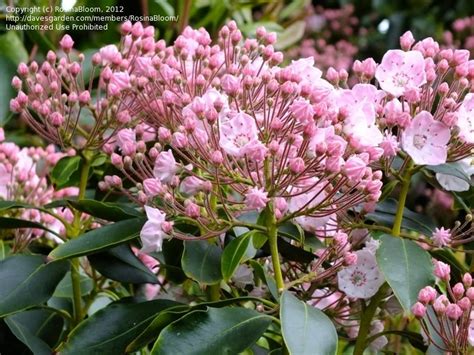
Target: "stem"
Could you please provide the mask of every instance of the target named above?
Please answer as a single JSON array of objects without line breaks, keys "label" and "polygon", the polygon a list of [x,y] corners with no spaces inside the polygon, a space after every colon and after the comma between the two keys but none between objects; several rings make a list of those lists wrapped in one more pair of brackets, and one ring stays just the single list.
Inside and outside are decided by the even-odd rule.
[{"label": "stem", "polygon": [[273,268],[274,270],[275,278],[279,294],[283,291],[285,287],[282,274],[280,261],[279,257],[278,246],[278,232],[276,222],[275,214],[274,214],[272,202],[270,202],[267,207],[266,220],[267,230]]},{"label": "stem", "polygon": [[403,220],[403,214],[407,197],[409,191],[412,173],[412,162],[410,158],[407,158],[410,159],[407,164],[405,172],[402,179],[402,186],[399,199],[395,218],[394,223],[392,230],[392,235],[396,237],[400,236],[402,222]]},{"label": "stem", "polygon": [[360,324],[359,332],[357,338],[354,350],[353,355],[362,355],[367,345],[367,337],[369,333],[372,320],[376,312],[378,306],[381,301],[384,297],[387,289],[388,289],[388,284],[384,283],[378,291],[374,296],[371,301],[369,305],[363,312]]},{"label": "stem", "polygon": [[179,20],[179,26],[178,24],[179,34],[180,34],[188,24],[189,16],[192,3],[192,1],[190,0],[184,0],[182,11]]},{"label": "stem", "polygon": [[[74,326],[80,323],[83,317],[82,299],[81,292],[80,265],[80,261],[78,257],[71,260],[71,277],[73,296],[73,320],[72,325]],[[85,156],[81,168],[79,190],[78,200],[84,199],[85,193],[86,191],[90,168],[90,160]],[[81,217],[81,211],[74,211],[74,219],[72,225],[71,231],[69,234],[72,239],[80,235],[81,231],[80,221]]]},{"label": "stem", "polygon": [[220,284],[212,284],[214,285],[209,285],[207,290],[208,292],[208,296],[211,302],[212,301],[218,301],[220,298]]}]

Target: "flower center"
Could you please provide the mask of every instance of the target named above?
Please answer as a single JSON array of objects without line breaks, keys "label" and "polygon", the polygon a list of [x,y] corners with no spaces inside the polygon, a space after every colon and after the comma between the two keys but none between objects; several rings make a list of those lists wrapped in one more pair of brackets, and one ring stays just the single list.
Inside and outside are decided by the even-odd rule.
[{"label": "flower center", "polygon": [[395,86],[401,87],[405,87],[409,80],[408,76],[406,74],[402,73],[398,73],[394,75],[393,80]]},{"label": "flower center", "polygon": [[416,134],[413,138],[413,144],[417,149],[421,149],[425,146],[427,138],[425,135],[420,134]]},{"label": "flower center", "polygon": [[239,147],[242,147],[249,143],[249,137],[243,134],[240,134],[236,136],[234,140],[235,145]]},{"label": "flower center", "polygon": [[362,286],[367,282],[366,277],[366,276],[363,272],[356,270],[352,273],[351,278],[351,282],[352,282],[354,286]]}]

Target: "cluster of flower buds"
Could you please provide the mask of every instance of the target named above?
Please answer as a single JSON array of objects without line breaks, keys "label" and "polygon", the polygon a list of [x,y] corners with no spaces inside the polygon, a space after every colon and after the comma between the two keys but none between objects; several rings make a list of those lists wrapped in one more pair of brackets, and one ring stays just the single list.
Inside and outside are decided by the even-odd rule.
[{"label": "cluster of flower buds", "polygon": [[[52,214],[35,209],[35,207],[42,207],[55,200],[77,195],[77,188],[68,188],[56,190],[49,184],[48,177],[51,170],[61,158],[65,156],[65,153],[56,152],[54,146],[50,145],[45,148],[37,147],[21,148],[10,142],[3,142],[3,131],[0,127],[0,201],[14,201],[31,206],[32,208],[9,209],[0,212],[3,217],[13,217],[39,223],[59,235],[65,236],[65,227],[54,215],[59,215],[63,220],[72,221],[72,212],[66,208],[62,209],[56,208],[51,210]],[[62,242],[55,234],[37,228],[21,229],[10,232],[15,236],[15,248],[20,249],[24,247],[33,239],[44,235],[56,242]]]},{"label": "cluster of flower buds", "polygon": [[359,32],[364,33],[365,29],[359,27],[359,20],[354,14],[354,6],[351,4],[347,4],[338,9],[323,8],[322,6],[316,6],[308,5],[307,10],[307,16],[305,17],[306,29],[304,38],[298,46],[289,50],[288,55],[292,58],[313,57],[318,66],[322,70],[326,70],[331,67],[341,70],[348,71],[353,63],[353,59],[358,52],[358,47],[355,45],[353,40]]},{"label": "cluster of flower buds", "polygon": [[452,25],[452,31],[446,31],[443,35],[444,45],[451,48],[463,48],[468,50],[472,53],[474,53],[474,16],[470,16],[472,17],[459,18],[454,21]]},{"label": "cluster of flower buds", "polygon": [[419,292],[418,301],[412,308],[412,312],[420,322],[424,333],[430,344],[443,351],[452,353],[467,354],[468,347],[474,345],[474,320],[471,314],[474,301],[474,287],[472,287],[472,276],[468,273],[464,274],[462,281],[457,283],[453,286],[450,285],[450,266],[442,262],[435,261],[434,275],[443,282],[446,287],[446,292],[438,293],[435,288],[428,286],[424,288]]},{"label": "cluster of flower buds", "polygon": [[12,85],[18,92],[17,96],[9,102],[12,111],[20,114],[35,131],[49,142],[56,144],[64,148],[74,147],[80,149],[99,149],[114,136],[117,130],[125,127],[131,118],[126,112],[123,98],[132,85],[132,81],[127,70],[130,64],[113,46],[108,46],[92,56],[92,66],[91,70],[86,70],[85,55],[72,49],[74,43],[70,35],[65,35],[60,42],[62,55],[49,50],[46,57],[47,60],[40,65],[34,61],[29,64],[21,63],[18,67],[18,75],[12,79]]},{"label": "cluster of flower buds", "polygon": [[[331,230],[333,234],[338,228],[328,223],[356,205],[376,202],[381,192],[381,171],[373,171],[369,165],[380,156],[367,145],[354,146],[348,143],[340,114],[331,99],[338,90],[321,77],[321,71],[314,67],[312,58],[298,60],[283,68],[279,66],[283,59],[283,54],[274,50],[275,35],[259,27],[255,39],[244,39],[233,21],[220,30],[217,45],[212,45],[209,34],[204,30],[185,29],[172,46],[167,47],[163,41],[153,42],[139,23],[123,25],[122,54],[130,64],[129,71],[136,79],[137,91],[126,96],[127,112],[144,120],[156,133],[156,144],[150,148],[143,136],[147,129],[141,126],[119,132],[110,160],[134,185],[130,190],[119,176],[107,176],[101,187],[123,189],[148,207],[147,212],[156,222],[161,238],[171,230],[169,224],[163,225],[164,215],[152,206],[160,206],[168,219],[184,217],[194,221],[202,232],[202,237],[210,237],[221,233],[237,223],[240,213],[270,208],[280,224],[292,220],[308,231]],[[175,229],[173,236],[186,237]]]}]

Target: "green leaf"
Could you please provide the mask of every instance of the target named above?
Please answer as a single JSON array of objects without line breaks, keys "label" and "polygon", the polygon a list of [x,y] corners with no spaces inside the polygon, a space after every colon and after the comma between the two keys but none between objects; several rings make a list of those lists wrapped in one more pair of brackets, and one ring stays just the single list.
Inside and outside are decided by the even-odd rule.
[{"label": "green leaf", "polygon": [[14,63],[18,65],[21,62],[28,62],[28,53],[25,48],[22,41],[18,36],[17,32],[13,31],[8,31],[8,32],[0,36],[0,53],[4,54],[4,55]]},{"label": "green leaf", "polygon": [[90,231],[78,237],[58,246],[50,253],[49,257],[53,259],[65,259],[85,255],[92,254],[103,250],[108,249],[138,237],[145,220],[140,218],[135,218],[118,222],[99,228]]},{"label": "green leaf", "polygon": [[80,177],[80,167],[82,160],[80,156],[66,156],[59,160],[53,169],[50,176],[53,183],[58,189],[77,185],[79,181]]},{"label": "green leaf", "polygon": [[98,311],[81,323],[70,333],[68,341],[60,351],[62,355],[119,354],[125,353],[125,349],[130,342],[143,331],[157,314],[165,309],[179,305],[179,303],[169,300],[156,300],[136,303],[134,300],[126,299],[119,302],[113,303]]},{"label": "green leaf", "polygon": [[184,244],[184,250],[182,258],[182,267],[185,274],[190,278],[204,284],[213,284],[218,283],[222,279],[221,266],[221,258],[222,250],[217,246],[212,244],[205,240],[199,241],[186,241]]},{"label": "green leaf", "polygon": [[10,246],[9,245],[5,243],[5,241],[0,239],[0,261],[4,259],[8,256],[10,250]]},{"label": "green leaf", "polygon": [[232,308],[227,307],[225,308],[210,308],[207,310],[200,310],[194,311],[167,326],[160,334],[151,352],[154,355],[175,354],[198,355],[206,355],[214,353],[219,354],[236,354],[242,352],[256,342],[267,328],[272,320],[269,317],[253,310],[237,307]]},{"label": "green leaf", "polygon": [[9,104],[11,98],[15,97],[15,92],[11,85],[11,77],[15,74],[16,68],[13,62],[5,56],[3,51],[1,51],[0,58],[0,117],[0,126],[3,126],[7,121],[7,119],[10,115],[10,108]]},{"label": "green leaf", "polygon": [[333,323],[321,310],[310,306],[299,300],[288,291],[284,291],[281,297],[280,304],[280,315],[282,332],[285,343],[287,346],[290,354],[307,355],[328,355],[337,353],[338,339],[337,333]]},{"label": "green leaf", "polygon": [[240,264],[244,259],[250,246],[251,246],[250,242],[253,232],[248,232],[232,240],[225,248],[222,254],[222,258],[221,269],[224,280],[227,281],[231,278],[236,270]]},{"label": "green leaf", "polygon": [[15,255],[0,261],[0,278],[1,282],[0,293],[0,317],[8,315],[38,305],[42,304],[50,298],[59,282],[64,276],[69,269],[69,265],[66,261],[44,263],[45,259],[43,256],[35,255]]},{"label": "green leaf", "polygon": [[[69,298],[73,298],[73,292],[71,275],[69,271],[60,282],[57,286],[55,290],[53,295],[54,297]],[[85,296],[91,292],[93,288],[93,281],[88,277],[84,275],[80,275],[80,282],[81,296]]]},{"label": "green leaf", "polygon": [[434,166],[426,166],[426,169],[430,170],[434,172],[452,176],[460,179],[464,181],[470,185],[470,186],[474,186],[473,182],[470,175],[465,172],[461,163],[457,162],[451,162],[443,164]]},{"label": "green leaf", "polygon": [[0,211],[9,210],[9,209],[26,208],[37,208],[34,206],[15,201],[0,201]]},{"label": "green leaf", "polygon": [[5,318],[5,322],[8,326],[14,335],[23,343],[36,355],[48,355],[52,353],[52,352],[48,345],[42,340],[36,336],[23,324],[16,321],[13,316]]},{"label": "green leaf", "polygon": [[0,229],[15,229],[30,228],[41,229],[49,232],[56,235],[58,234],[39,223],[15,218],[4,217],[0,217]]},{"label": "green leaf", "polygon": [[175,321],[179,319],[189,312],[189,307],[179,307],[178,307],[167,310],[160,312],[158,316],[150,323],[146,329],[127,346],[126,352],[132,352],[137,351],[148,344],[153,341],[166,326]]},{"label": "green leaf", "polygon": [[35,354],[51,354],[52,352],[50,348],[53,348],[59,341],[63,332],[64,320],[54,309],[33,309],[12,315],[5,318],[6,323],[12,332],[22,342]]},{"label": "green leaf", "polygon": [[418,294],[421,289],[426,286],[433,283],[433,267],[429,253],[424,250],[413,241],[384,234],[381,238],[381,244],[378,249],[376,255],[378,264],[388,283],[393,290],[398,300],[406,311],[410,312],[411,307],[417,300]]},{"label": "green leaf", "polygon": [[68,204],[78,210],[86,213],[92,216],[105,220],[114,222],[133,218],[142,217],[143,214],[126,204],[114,203],[103,202],[95,200],[89,199],[86,199],[77,201],[73,200],[68,200]]},{"label": "green leaf", "polygon": [[280,34],[279,34],[277,42],[275,44],[275,48],[279,50],[285,49],[291,46],[296,43],[303,37],[306,26],[305,21],[301,20],[295,22],[289,26]]},{"label": "green leaf", "polygon": [[106,251],[88,256],[88,258],[92,266],[100,273],[104,276],[110,279],[126,283],[140,284],[145,283],[150,283],[154,284],[158,283],[157,276],[149,270],[131,250],[128,245],[123,244]]},{"label": "green leaf", "polygon": [[[405,207],[403,216],[402,227],[404,229],[417,231],[425,235],[432,235],[433,232],[436,226],[432,219],[427,216],[413,212],[406,208]],[[366,218],[379,224],[390,227],[393,226],[398,203],[395,199],[388,199],[377,204],[375,211],[366,215]]]}]

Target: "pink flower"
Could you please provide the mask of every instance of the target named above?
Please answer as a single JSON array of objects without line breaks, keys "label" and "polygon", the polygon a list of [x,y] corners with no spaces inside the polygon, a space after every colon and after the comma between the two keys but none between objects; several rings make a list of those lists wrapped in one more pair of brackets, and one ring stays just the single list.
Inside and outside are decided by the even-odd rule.
[{"label": "pink flower", "polygon": [[169,237],[163,230],[162,226],[165,221],[166,214],[159,210],[149,206],[145,206],[145,210],[147,215],[148,220],[144,225],[140,233],[140,237],[142,242],[142,247],[141,252],[147,253],[161,251],[163,239],[165,239]]},{"label": "pink flower", "polygon": [[185,178],[181,181],[180,187],[180,191],[184,194],[193,196],[194,195],[201,191],[205,190],[207,186],[206,181],[205,181],[194,176],[189,176]]},{"label": "pink flower", "polygon": [[365,299],[374,296],[380,287],[384,283],[384,279],[378,267],[374,254],[366,250],[360,250],[355,253],[357,256],[357,262],[353,265],[347,267],[338,272],[338,284],[340,290],[350,297],[361,298]]},{"label": "pink flower", "polygon": [[135,132],[133,129],[127,128],[129,129],[123,129],[118,132],[116,138],[117,136],[117,144],[124,155],[133,155],[136,151],[136,137]]},{"label": "pink flower", "polygon": [[5,140],[5,136],[3,128],[0,127],[0,143],[4,141]]},{"label": "pink flower", "polygon": [[445,163],[447,158],[447,144],[450,138],[450,130],[446,125],[438,121],[434,120],[432,115],[426,111],[422,111],[416,115],[407,128],[402,132],[402,147],[410,156],[417,165],[437,165]]},{"label": "pink flower", "polygon": [[474,143],[474,94],[470,93],[465,96],[465,97],[458,111],[457,124],[460,131],[459,136],[461,140],[467,143]]},{"label": "pink flower", "polygon": [[245,197],[244,202],[247,208],[251,210],[260,210],[264,208],[269,200],[269,198],[267,197],[267,193],[268,194],[263,188],[259,189],[255,187],[250,189],[249,190],[245,195]]},{"label": "pink flower", "polygon": [[411,309],[412,313],[418,318],[423,318],[426,314],[426,308],[422,303],[418,302],[416,302]]},{"label": "pink flower", "polygon": [[343,170],[344,174],[353,182],[359,182],[363,177],[366,171],[366,166],[367,168],[366,162],[365,162],[360,158],[356,156],[353,156],[348,159],[344,165]]},{"label": "pink flower", "polygon": [[74,44],[74,42],[71,37],[71,36],[67,34],[63,36],[59,43],[61,47],[66,53],[70,51],[72,48]]},{"label": "pink flower", "polygon": [[313,108],[309,102],[308,100],[302,99],[298,99],[290,106],[290,110],[294,117],[300,122],[304,124],[308,123],[313,122],[313,118],[314,112]]},{"label": "pink flower", "polygon": [[100,53],[100,57],[102,61],[102,65],[105,65],[114,63],[122,58],[120,53],[115,45],[108,45],[106,46],[101,48],[99,52]]},{"label": "pink flower", "polygon": [[430,304],[434,302],[436,298],[437,294],[436,290],[432,287],[431,286],[427,286],[420,290],[420,291],[418,295],[418,300],[424,304]]},{"label": "pink flower", "polygon": [[10,184],[12,176],[11,177],[11,172],[9,172],[4,164],[0,163],[0,198],[4,199],[8,199],[8,185]]},{"label": "pink flower", "polygon": [[257,127],[254,119],[250,115],[240,112],[232,118],[222,121],[220,127],[220,137],[219,146],[228,154],[240,158],[246,154],[246,148],[250,147],[254,143],[259,142]]},{"label": "pink flower", "polygon": [[148,178],[143,181],[143,187],[145,192],[148,197],[154,197],[163,193],[164,189],[164,188],[159,180],[155,178]]},{"label": "pink flower", "polygon": [[173,178],[178,170],[178,166],[171,150],[169,150],[160,152],[155,162],[153,173],[154,173],[154,176],[164,183],[170,183]]},{"label": "pink flower", "polygon": [[432,239],[435,245],[439,247],[443,247],[447,245],[451,242],[451,236],[450,229],[445,229],[442,226],[440,230],[440,228],[436,228],[432,236]]},{"label": "pink flower", "polygon": [[380,146],[383,150],[383,155],[388,158],[396,156],[399,150],[399,143],[396,136],[392,135],[390,132],[386,131],[383,140],[380,144]]},{"label": "pink flower", "polygon": [[450,271],[451,273],[450,266],[447,264],[436,260],[434,266],[434,275],[440,279],[446,281],[450,280]]},{"label": "pink flower", "polygon": [[406,89],[410,87],[420,87],[426,83],[425,61],[422,54],[418,51],[411,51],[405,52],[401,50],[390,50],[383,56],[381,64],[376,68],[375,76],[382,89],[396,97],[403,95]]}]

